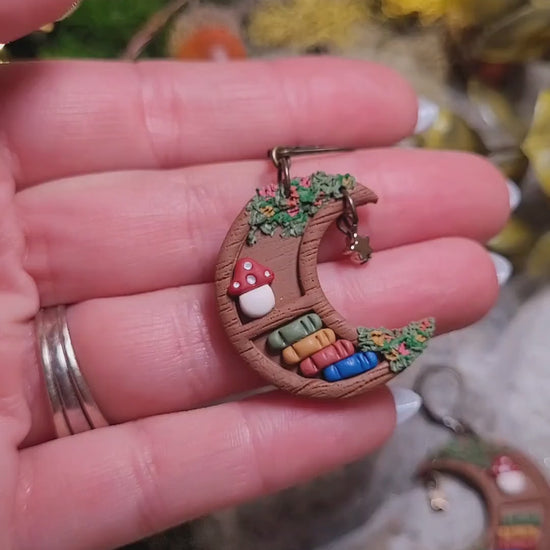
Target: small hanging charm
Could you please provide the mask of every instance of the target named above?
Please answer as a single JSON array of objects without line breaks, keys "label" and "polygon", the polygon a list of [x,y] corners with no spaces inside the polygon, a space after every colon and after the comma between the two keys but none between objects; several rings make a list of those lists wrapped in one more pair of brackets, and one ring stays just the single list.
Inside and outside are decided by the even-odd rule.
[{"label": "small hanging charm", "polygon": [[434,367],[425,370],[417,382],[415,390],[423,397],[426,416],[431,420],[453,431],[456,437],[421,466],[418,473],[427,488],[430,506],[436,512],[446,512],[450,505],[441,489],[441,476],[446,473],[461,478],[482,496],[487,508],[487,530],[478,544],[468,550],[550,550],[550,485],[541,471],[530,458],[520,451],[505,444],[485,441],[463,422],[455,418],[456,408],[448,414],[437,414],[430,405],[426,391],[426,382],[436,374],[451,375],[458,384],[458,399],[456,405],[460,405],[464,387],[457,371],[444,367]]},{"label": "small hanging charm", "polygon": [[336,151],[341,149],[317,147],[278,147],[268,153],[277,169],[278,181],[257,191],[234,222],[221,248],[216,271],[216,292],[220,316],[230,341],[246,363],[272,384],[291,393],[318,398],[342,398],[360,394],[388,381],[408,366],[422,353],[434,331],[434,319],[426,319],[396,330],[354,327],[335,311],[322,291],[317,274],[317,254],[322,237],[334,221],[346,237],[346,253],[356,264],[364,264],[371,258],[372,251],[368,237],[359,236],[357,206],[377,202],[377,197],[371,190],[358,183],[353,176],[316,172],[306,177],[292,178],[290,172],[292,156]]},{"label": "small hanging charm", "polygon": [[242,312],[247,316],[252,319],[258,318],[268,314],[275,307],[275,296],[270,286],[274,278],[274,273],[270,270],[250,258],[241,258],[237,263],[234,271],[233,278],[228,289],[228,295],[239,298],[239,305]]},{"label": "small hanging charm", "polygon": [[355,232],[348,242],[345,254],[349,255],[354,263],[363,264],[369,260],[373,251],[370,245],[370,238],[359,236]]},{"label": "small hanging charm", "polygon": [[344,211],[338,219],[337,224],[338,229],[346,235],[346,249],[343,253],[351,258],[353,262],[360,265],[366,263],[370,258],[373,251],[370,245],[370,238],[366,236],[358,236],[358,216],[355,204],[347,188],[343,188],[342,191],[344,203]]}]

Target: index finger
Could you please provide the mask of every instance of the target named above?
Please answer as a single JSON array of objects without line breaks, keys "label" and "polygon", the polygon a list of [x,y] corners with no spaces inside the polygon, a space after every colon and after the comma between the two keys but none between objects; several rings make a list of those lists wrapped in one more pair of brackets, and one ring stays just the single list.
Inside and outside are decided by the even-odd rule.
[{"label": "index finger", "polygon": [[75,3],[74,0],[3,0],[0,3],[0,42],[7,43],[35,30],[45,24],[56,20],[69,10],[71,6]]},{"label": "index finger", "polygon": [[129,169],[162,169],[194,164],[265,157],[267,150],[278,145],[336,145],[353,147],[392,144],[412,132],[417,118],[417,99],[410,86],[398,75],[387,68],[363,61],[329,58],[301,58],[285,60],[236,62],[224,64],[206,63],[148,62],[133,64],[106,62],[50,62],[0,65],[0,127],[14,159],[13,170],[19,188],[44,181],[78,174]]}]

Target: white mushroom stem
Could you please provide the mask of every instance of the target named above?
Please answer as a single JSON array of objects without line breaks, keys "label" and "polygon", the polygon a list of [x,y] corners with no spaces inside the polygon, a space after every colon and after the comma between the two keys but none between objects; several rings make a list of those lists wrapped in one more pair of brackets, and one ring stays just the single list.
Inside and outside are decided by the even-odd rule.
[{"label": "white mushroom stem", "polygon": [[242,294],[239,298],[239,302],[242,312],[247,316],[251,318],[258,318],[262,317],[271,311],[275,305],[275,296],[270,286],[266,284]]},{"label": "white mushroom stem", "polygon": [[507,471],[499,474],[496,479],[496,482],[501,491],[502,491],[506,494],[515,495],[521,494],[527,487],[527,477],[520,471]]}]

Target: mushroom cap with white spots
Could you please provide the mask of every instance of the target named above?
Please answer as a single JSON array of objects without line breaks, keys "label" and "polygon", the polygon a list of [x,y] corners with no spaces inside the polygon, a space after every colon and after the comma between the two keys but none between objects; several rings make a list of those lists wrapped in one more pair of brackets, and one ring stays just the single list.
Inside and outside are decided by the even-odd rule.
[{"label": "mushroom cap with white spots", "polygon": [[238,260],[235,266],[233,276],[227,293],[232,296],[240,296],[250,291],[265,285],[270,285],[274,279],[274,274],[272,270],[251,258],[245,257]]}]

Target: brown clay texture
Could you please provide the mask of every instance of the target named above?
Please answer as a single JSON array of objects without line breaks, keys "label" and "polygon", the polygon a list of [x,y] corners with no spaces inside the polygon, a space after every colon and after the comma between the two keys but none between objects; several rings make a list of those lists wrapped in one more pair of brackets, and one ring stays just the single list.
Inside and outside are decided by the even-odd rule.
[{"label": "brown clay texture", "polygon": [[[280,354],[271,354],[266,342],[270,332],[304,314],[315,313],[320,316],[325,327],[333,330],[338,339],[347,339],[357,346],[357,331],[331,306],[321,288],[317,273],[317,258],[320,241],[330,225],[342,214],[343,201],[334,201],[327,204],[311,218],[302,237],[281,238],[277,232],[274,236],[259,235],[256,244],[251,247],[246,244],[249,227],[249,213],[244,209],[232,225],[221,248],[216,271],[216,294],[220,317],[231,342],[244,361],[269,383],[291,393],[307,397],[325,399],[345,398],[361,394],[388,381],[395,376],[385,361],[370,371],[350,379],[331,383],[317,378],[306,378],[299,373],[296,368],[290,369],[284,363]],[[276,307],[264,317],[252,321],[241,316],[236,301],[227,294],[236,262],[243,257],[251,257],[274,272],[276,277],[271,285],[276,297]],[[351,194],[356,206],[377,202],[377,198],[373,191],[357,183]]]}]

